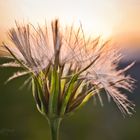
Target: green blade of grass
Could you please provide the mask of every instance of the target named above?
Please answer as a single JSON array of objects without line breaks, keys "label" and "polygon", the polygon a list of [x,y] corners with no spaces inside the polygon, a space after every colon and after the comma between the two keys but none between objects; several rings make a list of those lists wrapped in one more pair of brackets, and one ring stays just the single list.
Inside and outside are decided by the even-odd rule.
[{"label": "green blade of grass", "polygon": [[63,98],[62,103],[60,114],[62,116],[63,116],[66,110],[70,97],[73,90],[74,84],[78,77],[77,73],[76,75],[74,75],[71,79],[69,84],[67,88]]},{"label": "green blade of grass", "polygon": [[49,106],[49,116],[52,117],[53,117],[58,114],[58,102],[59,94],[60,90],[59,92],[60,87],[58,86],[60,86],[59,81],[59,74],[55,68],[52,69],[51,78],[51,87],[50,91]]}]

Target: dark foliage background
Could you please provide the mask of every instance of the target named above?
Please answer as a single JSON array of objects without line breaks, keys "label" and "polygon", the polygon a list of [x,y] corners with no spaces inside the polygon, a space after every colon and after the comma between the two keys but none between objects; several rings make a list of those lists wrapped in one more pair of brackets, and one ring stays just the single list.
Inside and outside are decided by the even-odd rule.
[{"label": "dark foliage background", "polygon": [[[60,138],[62,140],[140,140],[140,80],[140,64],[138,61],[134,67],[127,72],[133,76],[136,80],[137,78],[136,88],[133,94],[130,94],[130,98],[135,102],[136,106],[135,108],[136,112],[132,117],[127,117],[124,119],[119,111],[113,102],[108,103],[106,98],[107,97],[103,96],[104,103],[104,107],[101,107],[98,101],[96,106],[92,99],[90,102],[74,115],[65,119],[62,123],[61,127]],[[27,90],[26,87],[21,90],[19,88],[23,83],[26,77],[14,80],[10,82],[6,85],[4,83],[8,77],[17,70],[13,68],[0,68],[0,140],[49,140],[50,136],[47,122],[37,110],[31,93],[31,89]],[[123,64],[119,65],[122,67],[127,64]],[[4,60],[0,59],[1,64]]]}]

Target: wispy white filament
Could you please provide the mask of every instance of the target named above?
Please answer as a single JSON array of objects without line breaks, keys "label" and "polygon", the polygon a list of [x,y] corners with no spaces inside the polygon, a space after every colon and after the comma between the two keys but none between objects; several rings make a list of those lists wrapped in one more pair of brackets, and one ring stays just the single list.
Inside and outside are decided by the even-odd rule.
[{"label": "wispy white filament", "polygon": [[[78,28],[77,30],[74,30],[73,27],[63,29],[58,26],[55,27],[54,25],[51,26],[47,25],[41,28],[40,26],[36,28],[29,24],[30,25],[22,26],[17,25],[17,29],[11,29],[9,33],[10,38],[14,46],[4,46],[12,52],[21,63],[21,64],[25,65],[28,70],[34,72],[32,73],[38,74],[51,65],[58,65],[63,69],[62,78],[72,76],[68,73],[72,73],[69,71],[73,71],[73,73],[77,73],[84,69],[86,69],[80,73],[79,79],[83,79],[84,85],[89,82],[91,87],[92,86],[97,90],[94,90],[100,98],[100,90],[104,89],[109,99],[112,98],[118,106],[121,111],[125,114],[131,114],[131,110],[133,110],[133,104],[128,100],[126,96],[120,92],[120,89],[125,89],[131,92],[133,90],[134,80],[129,76],[125,76],[124,72],[134,65],[134,62],[125,68],[117,71],[118,64],[122,57],[117,50],[118,49],[108,45],[107,43],[103,44],[99,44],[99,38],[95,39],[89,38],[90,39],[85,38],[82,28]],[[8,81],[19,76],[27,74],[27,71],[22,73],[17,73],[8,79]],[[8,64],[12,66],[17,66],[17,63],[13,64],[12,62]],[[6,66],[7,64],[2,65]]]}]

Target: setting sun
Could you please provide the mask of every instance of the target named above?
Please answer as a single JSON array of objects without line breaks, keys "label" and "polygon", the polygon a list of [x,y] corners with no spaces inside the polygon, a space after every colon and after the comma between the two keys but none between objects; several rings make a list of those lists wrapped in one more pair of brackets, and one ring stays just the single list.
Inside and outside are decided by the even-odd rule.
[{"label": "setting sun", "polygon": [[[119,140],[140,140],[140,135],[139,131],[140,125],[140,46],[140,0],[0,0],[0,140],[41,140]],[[63,127],[61,129],[61,123],[65,120]],[[78,114],[74,117],[70,117],[76,114]]]},{"label": "setting sun", "polygon": [[[116,10],[111,6],[113,6],[117,3],[112,1],[109,5],[102,0],[98,1],[99,0],[76,0],[78,1],[73,0],[69,1],[63,0],[59,0],[59,2],[55,0],[11,0],[13,1],[7,0],[2,0],[1,3],[0,7],[1,11],[0,14],[0,18],[2,22],[0,24],[0,28],[1,30],[5,29],[6,30],[10,27],[14,25],[14,21],[17,20],[17,21],[30,22],[34,24],[38,23],[43,25],[45,20],[51,20],[55,18],[59,18],[62,23],[70,25],[73,23],[77,25],[81,23],[82,23],[83,28],[85,33],[91,34],[95,36],[101,36],[106,39],[107,38],[111,36],[113,28],[115,27],[116,23],[116,21],[120,20],[120,15],[116,14]],[[104,5],[101,4],[104,3]]]},{"label": "setting sun", "polygon": [[[9,28],[15,24],[15,20],[19,22],[24,22],[22,23],[30,22],[35,25],[36,24],[44,24],[46,19],[46,21],[58,18],[60,19],[61,24],[68,25],[74,24],[74,26],[79,26],[82,22],[82,27],[85,33],[86,34],[95,36],[100,36],[104,39],[107,39],[111,37],[115,34],[119,34],[122,32],[126,32],[129,30],[135,30],[139,32],[138,26],[137,26],[140,22],[139,14],[140,12],[139,7],[139,2],[130,0],[128,1],[122,1],[120,0],[116,1],[112,0],[108,1],[100,0],[59,0],[59,2],[55,0],[1,0],[0,7],[0,31],[2,34],[0,37],[0,41],[4,39],[5,35],[5,33]],[[131,17],[131,21],[129,20]]]}]

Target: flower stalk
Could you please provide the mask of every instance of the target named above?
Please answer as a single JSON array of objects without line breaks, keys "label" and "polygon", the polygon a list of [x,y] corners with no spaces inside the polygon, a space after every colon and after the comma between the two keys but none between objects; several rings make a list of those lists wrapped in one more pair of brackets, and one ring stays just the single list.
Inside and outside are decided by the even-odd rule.
[{"label": "flower stalk", "polygon": [[50,135],[51,133],[51,140],[59,140],[59,130],[60,132],[59,128],[60,130],[60,126],[62,119],[60,118],[53,118],[55,119],[51,119],[47,120],[49,121],[50,133],[51,131]]},{"label": "flower stalk", "polygon": [[122,57],[116,49],[106,43],[100,46],[99,39],[86,39],[84,34],[82,28],[75,31],[72,27],[64,29],[60,27],[58,20],[54,20],[49,27],[47,26],[44,28],[39,27],[37,30],[34,26],[33,30],[29,25],[25,26],[19,26],[17,23],[17,29],[12,28],[9,32],[9,36],[13,45],[13,47],[3,44],[4,49],[10,54],[11,62],[0,66],[3,67],[18,67],[22,68],[22,70],[10,77],[7,81],[14,79],[20,76],[28,75],[27,81],[31,83],[33,96],[38,110],[48,120],[51,132],[51,136],[52,140],[58,140],[59,134],[59,130],[60,124],[63,118],[71,114],[80,108],[92,98],[97,96],[101,99],[100,92],[105,91],[109,100],[112,99],[117,105],[123,114],[127,114],[131,115],[133,110],[134,104],[128,100],[126,95],[121,93],[119,89],[124,89],[132,92],[135,80],[128,75],[126,77],[125,72],[135,64],[133,63],[123,69],[117,70],[118,64]]}]

